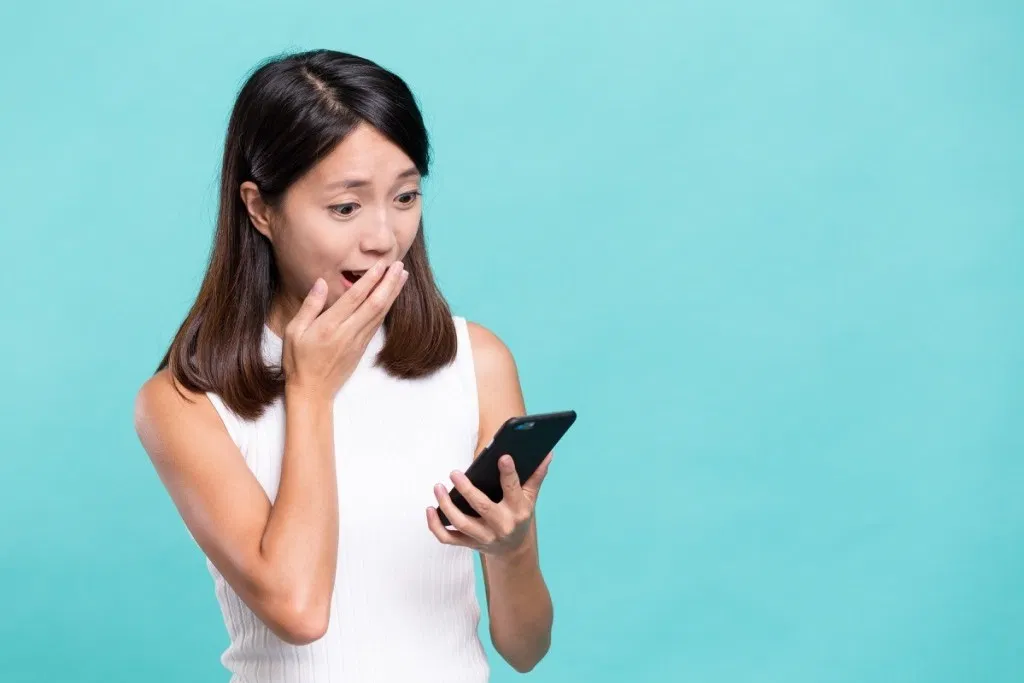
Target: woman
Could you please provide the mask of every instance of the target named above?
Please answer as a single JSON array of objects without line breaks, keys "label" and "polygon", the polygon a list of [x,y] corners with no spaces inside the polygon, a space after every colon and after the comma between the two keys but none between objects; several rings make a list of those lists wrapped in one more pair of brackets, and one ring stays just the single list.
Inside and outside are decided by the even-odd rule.
[{"label": "woman", "polygon": [[[312,51],[269,61],[255,71],[239,93],[228,127],[223,158],[219,213],[211,261],[198,295],[157,371],[138,393],[135,422],[139,437],[194,540],[206,555],[231,642],[221,659],[237,681],[485,681],[490,671],[477,632],[479,614],[472,551],[481,553],[493,648],[518,671],[530,671],[549,649],[552,602],[539,568],[534,504],[551,455],[528,481],[520,483],[507,455],[501,461],[505,498],[495,505],[461,474],[507,418],[526,413],[515,364],[506,346],[486,328],[452,315],[431,274],[422,228],[421,182],[428,174],[428,138],[415,99],[402,79],[365,59],[333,51]],[[470,518],[453,505],[447,492],[453,484],[482,515]],[[447,529],[439,522],[438,507],[452,523]]]}]

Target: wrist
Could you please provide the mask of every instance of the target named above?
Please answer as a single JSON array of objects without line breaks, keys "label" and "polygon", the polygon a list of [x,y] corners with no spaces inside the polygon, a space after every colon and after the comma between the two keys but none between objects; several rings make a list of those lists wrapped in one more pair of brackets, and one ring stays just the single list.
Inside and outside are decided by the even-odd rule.
[{"label": "wrist", "polygon": [[296,386],[289,387],[286,383],[284,395],[285,412],[287,416],[296,417],[303,419],[312,419],[317,421],[333,418],[333,403],[331,399],[321,393],[304,387]]},{"label": "wrist", "polygon": [[493,561],[506,569],[519,570],[538,566],[539,560],[535,545],[531,537],[527,536],[517,547],[508,549],[505,553],[493,555]]},{"label": "wrist", "polygon": [[284,400],[287,405],[299,407],[320,408],[331,405],[331,398],[322,391],[317,390],[316,388],[294,382],[285,381]]}]

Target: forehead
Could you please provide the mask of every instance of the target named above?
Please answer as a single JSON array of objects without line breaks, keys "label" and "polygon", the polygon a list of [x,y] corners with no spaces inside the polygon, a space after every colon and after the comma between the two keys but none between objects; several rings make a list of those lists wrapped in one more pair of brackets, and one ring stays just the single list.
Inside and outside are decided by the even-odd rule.
[{"label": "forehead", "polygon": [[307,175],[310,183],[320,186],[348,179],[368,180],[372,184],[391,183],[402,173],[415,166],[412,160],[395,144],[367,123],[360,123],[326,156],[312,168]]}]

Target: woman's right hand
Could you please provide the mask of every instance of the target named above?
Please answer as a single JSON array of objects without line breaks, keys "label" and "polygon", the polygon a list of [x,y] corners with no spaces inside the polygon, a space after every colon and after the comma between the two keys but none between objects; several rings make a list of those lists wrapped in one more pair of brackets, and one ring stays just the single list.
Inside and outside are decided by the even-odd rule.
[{"label": "woman's right hand", "polygon": [[322,399],[332,399],[353,372],[375,332],[406,282],[408,274],[399,260],[385,268],[381,262],[369,270],[332,305],[323,312],[328,287],[321,277],[307,295],[301,307],[284,330],[282,360],[287,390]]}]

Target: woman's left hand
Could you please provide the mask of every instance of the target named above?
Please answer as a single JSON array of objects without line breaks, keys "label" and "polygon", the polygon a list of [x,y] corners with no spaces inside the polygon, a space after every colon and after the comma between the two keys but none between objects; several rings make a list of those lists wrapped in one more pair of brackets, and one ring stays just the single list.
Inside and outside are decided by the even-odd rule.
[{"label": "woman's left hand", "polygon": [[526,483],[521,485],[512,458],[504,454],[498,462],[503,494],[502,500],[496,503],[474,486],[462,472],[453,472],[451,478],[455,487],[480,517],[473,517],[465,514],[455,506],[443,484],[435,485],[434,492],[440,507],[456,530],[449,530],[442,523],[435,507],[427,509],[428,526],[437,539],[444,544],[469,547],[489,555],[504,555],[519,549],[527,537],[534,514],[535,505],[541,484],[546,476],[552,456],[550,452]]}]

